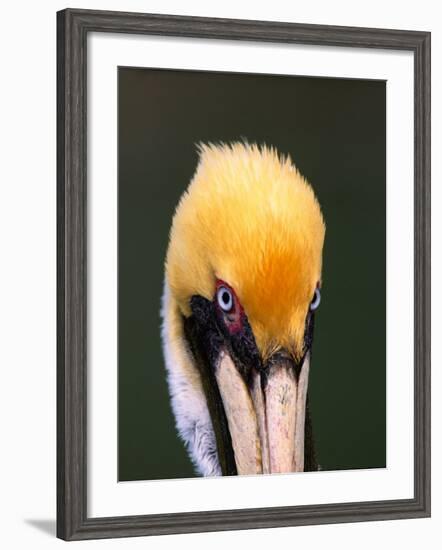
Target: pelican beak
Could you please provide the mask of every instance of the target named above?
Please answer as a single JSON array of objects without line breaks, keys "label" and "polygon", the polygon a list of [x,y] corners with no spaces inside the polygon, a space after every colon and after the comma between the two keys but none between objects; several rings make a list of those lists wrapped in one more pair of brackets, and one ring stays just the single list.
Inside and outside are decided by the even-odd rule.
[{"label": "pelican beak", "polygon": [[193,297],[192,304],[193,315],[185,321],[185,333],[202,379],[217,443],[218,456],[223,475],[285,473],[315,469],[314,455],[310,437],[305,441],[306,426],[310,424],[307,415],[307,396],[313,326],[313,316],[309,314],[306,321],[306,331],[303,357],[297,362],[287,351],[279,350],[262,363],[248,322],[242,333],[228,338],[220,331],[210,302],[200,297]]},{"label": "pelican beak", "polygon": [[261,370],[252,369],[248,384],[228,353],[222,349],[214,372],[225,412],[238,474],[281,473],[304,471],[304,447],[307,391],[310,360],[310,353],[305,354],[301,365],[297,365],[287,353],[279,352],[270,358]]}]

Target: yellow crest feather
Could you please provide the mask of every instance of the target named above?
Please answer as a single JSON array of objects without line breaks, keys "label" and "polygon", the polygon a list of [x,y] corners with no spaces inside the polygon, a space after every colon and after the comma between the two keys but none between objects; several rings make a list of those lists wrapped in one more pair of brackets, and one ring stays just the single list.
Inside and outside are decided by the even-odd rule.
[{"label": "yellow crest feather", "polygon": [[210,300],[214,297],[216,278],[225,281],[234,289],[250,322],[258,346],[264,358],[282,346],[296,356],[302,352],[306,315],[316,287],[321,278],[322,252],[325,230],[323,218],[312,188],[295,167],[289,157],[280,157],[274,148],[237,142],[229,145],[201,145],[199,165],[191,183],[179,202],[173,220],[166,262],[166,275],[172,296],[185,316],[190,315],[190,297],[200,295]]}]

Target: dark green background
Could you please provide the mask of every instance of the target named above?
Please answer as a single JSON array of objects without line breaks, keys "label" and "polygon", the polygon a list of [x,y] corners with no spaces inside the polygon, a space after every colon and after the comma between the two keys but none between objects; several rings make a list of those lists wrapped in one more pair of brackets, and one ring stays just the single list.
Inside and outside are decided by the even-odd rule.
[{"label": "dark green background", "polygon": [[385,360],[386,345],[385,302],[386,267],[385,260],[386,221],[385,164],[385,82],[377,81],[122,68],[118,69],[119,172],[119,480],[175,478],[194,476],[193,468],[176,433],[170,407],[160,340],[160,300],[163,284],[163,265],[173,211],[195,170],[197,159],[195,143],[202,141],[230,141],[242,138],[275,146],[282,153],[289,153],[303,175],[312,183],[321,204],[327,226],[324,255],[322,303],[317,315],[310,384],[311,412],[318,459],[323,470],[386,467],[386,383]]}]

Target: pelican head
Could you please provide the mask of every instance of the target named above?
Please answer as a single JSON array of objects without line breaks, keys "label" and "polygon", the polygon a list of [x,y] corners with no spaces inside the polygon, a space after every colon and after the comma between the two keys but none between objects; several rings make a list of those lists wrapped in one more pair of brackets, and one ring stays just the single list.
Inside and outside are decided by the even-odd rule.
[{"label": "pelican head", "polygon": [[234,143],[229,145],[201,145],[199,163],[192,181],[180,200],[173,219],[165,267],[162,338],[172,406],[178,431],[197,470],[203,475],[224,475],[292,472],[317,469],[310,444],[307,393],[315,312],[320,302],[322,253],[325,226],[319,205],[311,187],[287,157],[282,157],[271,147]]}]

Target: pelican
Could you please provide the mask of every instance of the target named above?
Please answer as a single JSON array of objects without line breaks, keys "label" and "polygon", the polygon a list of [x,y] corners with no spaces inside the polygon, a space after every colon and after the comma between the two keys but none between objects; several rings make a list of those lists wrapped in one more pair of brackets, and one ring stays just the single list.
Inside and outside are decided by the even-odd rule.
[{"label": "pelican", "polygon": [[165,278],[162,305],[162,342],[172,407],[178,432],[198,473],[204,476],[286,473],[318,469],[313,448],[308,410],[308,384],[315,313],[320,303],[322,258],[325,226],[320,207],[312,188],[287,156],[282,156],[272,147],[242,142],[228,144],[200,144],[199,162],[192,180],[180,200],[173,218],[165,264]]}]

